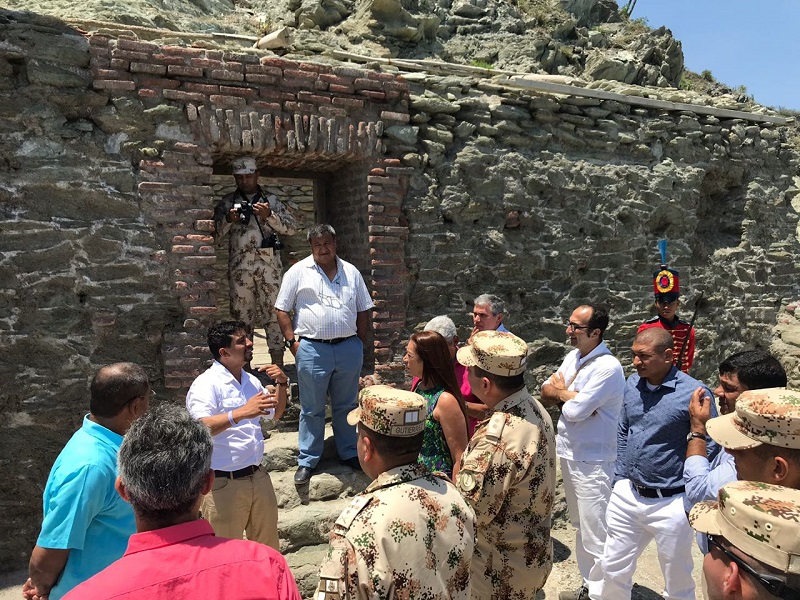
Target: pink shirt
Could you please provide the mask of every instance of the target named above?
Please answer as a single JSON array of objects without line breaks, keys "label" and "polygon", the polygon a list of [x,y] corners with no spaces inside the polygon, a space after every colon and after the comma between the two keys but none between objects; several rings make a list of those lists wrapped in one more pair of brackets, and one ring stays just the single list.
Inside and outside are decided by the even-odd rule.
[{"label": "pink shirt", "polygon": [[63,600],[185,600],[201,598],[205,600],[243,599],[256,600],[300,600],[300,595],[293,576],[284,557],[272,548],[255,542],[215,537],[212,527],[207,521],[199,519],[187,523],[131,535],[125,555],[99,573],[78,586],[65,596]]},{"label": "pink shirt", "polygon": [[[453,361],[455,373],[456,382],[460,383],[460,391],[465,402],[481,403],[471,392],[471,388],[468,379],[468,368],[456,361]],[[479,421],[471,417],[468,417],[468,438],[471,438]],[[413,377],[411,389],[414,390],[420,379],[416,377]]]}]

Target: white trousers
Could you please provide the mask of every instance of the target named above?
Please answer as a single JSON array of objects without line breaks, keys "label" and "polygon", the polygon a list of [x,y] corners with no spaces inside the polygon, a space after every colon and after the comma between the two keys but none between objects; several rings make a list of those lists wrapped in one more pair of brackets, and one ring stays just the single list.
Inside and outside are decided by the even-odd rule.
[{"label": "white trousers", "polygon": [[635,492],[629,479],[617,481],[613,489],[606,516],[607,535],[603,558],[601,562],[604,578],[600,585],[590,585],[589,592],[591,600],[630,600],[634,573],[638,558],[649,542],[655,538],[660,566],[665,580],[665,589],[663,593],[664,600],[695,600],[695,584],[692,577],[693,563],[691,551],[694,537],[683,507],[684,493],[667,498],[643,498]]},{"label": "white trousers", "polygon": [[614,471],[614,462],[589,462],[577,461],[560,458],[565,496],[571,525],[576,529],[575,551],[577,563],[584,584],[588,586],[592,582],[599,584],[604,577],[601,564],[606,538],[606,512],[611,494]]}]

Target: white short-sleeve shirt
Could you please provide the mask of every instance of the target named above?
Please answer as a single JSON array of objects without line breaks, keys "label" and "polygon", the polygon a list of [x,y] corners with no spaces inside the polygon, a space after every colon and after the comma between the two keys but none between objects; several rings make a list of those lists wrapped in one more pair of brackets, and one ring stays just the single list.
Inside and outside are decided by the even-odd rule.
[{"label": "white short-sleeve shirt", "polygon": [[314,260],[312,255],[293,265],[284,275],[275,305],[277,309],[286,312],[294,311],[294,332],[296,336],[327,340],[348,337],[356,335],[356,321],[357,313],[370,309],[374,306],[361,273],[355,266],[337,257],[337,273],[333,280],[329,279],[322,269]]},{"label": "white short-sleeve shirt", "polygon": [[[197,419],[224,414],[245,404],[247,400],[261,391],[263,387],[257,378],[243,370],[241,385],[225,366],[215,360],[210,368],[195,379],[187,393],[186,406],[193,418]],[[211,467],[216,470],[235,471],[253,465],[260,465],[263,459],[264,449],[264,441],[259,418],[244,419],[213,437],[214,444]]]}]

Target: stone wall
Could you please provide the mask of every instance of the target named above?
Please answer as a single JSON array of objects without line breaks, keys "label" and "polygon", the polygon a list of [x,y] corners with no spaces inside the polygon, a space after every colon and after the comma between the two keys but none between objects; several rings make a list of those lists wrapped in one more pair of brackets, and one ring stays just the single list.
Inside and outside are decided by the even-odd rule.
[{"label": "stone wall", "polygon": [[459,77],[408,75],[259,57],[252,54],[164,46],[101,36],[88,38],[54,20],[0,11],[0,208],[3,215],[0,264],[2,362],[0,468],[9,483],[0,495],[0,566],[23,566],[40,524],[40,496],[49,467],[85,412],[87,379],[98,366],[121,359],[143,363],[160,394],[178,400],[205,362],[204,328],[220,315],[219,253],[212,245],[211,209],[234,156],[249,153],[276,176],[312,181],[313,209],[338,228],[341,254],[362,269],[375,298],[370,364],[386,380],[401,381],[403,344],[413,329],[435,314],[450,313],[466,336],[472,297],[489,290],[507,299],[509,327],[532,344],[531,382],[538,382],[564,355],[563,320],[577,303],[592,299],[609,303],[614,317],[608,339],[626,364],[634,327],[650,315],[652,271],[658,266],[657,239],[669,237],[670,264],[680,270],[688,304],[705,290],[698,330],[697,374],[710,381],[722,355],[753,344],[770,345],[776,323],[784,345],[796,353],[800,337],[787,334],[796,305],[797,215],[792,203],[798,156],[785,128],[683,112],[636,108],[629,103],[530,93]]},{"label": "stone wall", "polygon": [[[687,112],[668,112],[582,97],[544,96],[507,90],[492,84],[471,85],[457,78],[416,75],[411,88],[411,123],[386,130],[397,153],[404,153],[404,164],[416,166],[402,210],[410,225],[405,257],[412,273],[406,328],[408,332],[436,314],[451,314],[465,336],[471,327],[472,298],[483,292],[498,293],[509,305],[507,325],[534,347],[530,382],[538,385],[565,353],[563,321],[577,304],[593,300],[609,304],[613,322],[607,336],[626,366],[630,365],[630,342],[638,325],[653,314],[651,275],[661,263],[656,244],[661,237],[669,239],[669,264],[680,272],[684,307],[679,313],[688,320],[701,290],[704,294],[699,313],[695,375],[713,384],[719,360],[734,351],[757,345],[769,348],[778,311],[797,296],[797,212],[792,205],[799,157],[784,128]],[[800,383],[800,373],[793,372],[794,384]]]}]

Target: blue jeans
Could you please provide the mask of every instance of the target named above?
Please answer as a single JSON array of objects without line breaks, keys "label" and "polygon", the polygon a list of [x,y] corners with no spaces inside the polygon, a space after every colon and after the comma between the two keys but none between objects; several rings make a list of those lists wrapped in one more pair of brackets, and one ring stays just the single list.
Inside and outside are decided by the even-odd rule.
[{"label": "blue jeans", "polygon": [[355,427],[348,424],[346,418],[348,413],[357,406],[358,385],[363,359],[363,346],[359,337],[355,336],[347,340],[334,345],[302,339],[296,355],[296,363],[301,405],[299,429],[299,447],[298,466],[313,468],[319,461],[323,450],[326,395],[331,398],[334,439],[339,457],[344,460],[357,456],[356,444],[357,438]]}]

